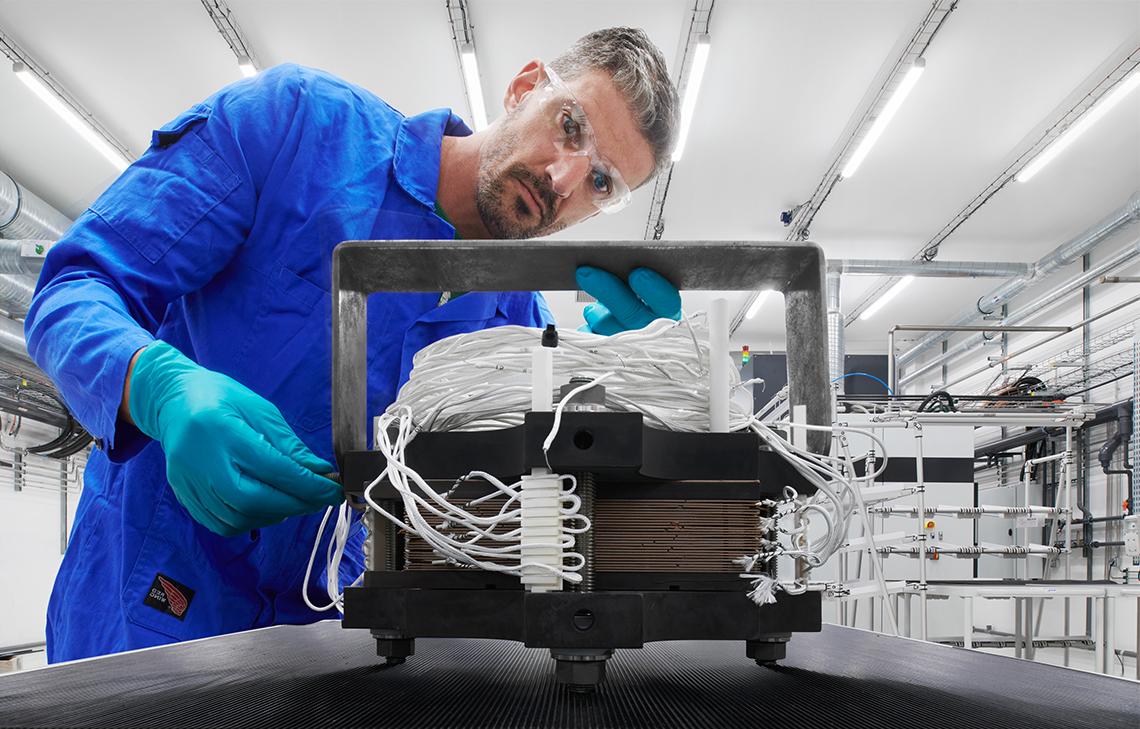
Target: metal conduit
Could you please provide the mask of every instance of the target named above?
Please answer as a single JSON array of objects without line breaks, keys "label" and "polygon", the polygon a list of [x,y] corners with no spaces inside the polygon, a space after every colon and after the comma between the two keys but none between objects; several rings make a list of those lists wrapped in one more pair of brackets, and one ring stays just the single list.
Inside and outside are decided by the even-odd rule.
[{"label": "metal conduit", "polygon": [[842,378],[845,370],[845,343],[844,334],[845,324],[841,306],[841,273],[829,270],[826,277],[827,314],[828,326],[829,379],[837,384],[839,388],[839,394],[845,393],[845,382]]},{"label": "metal conduit", "polygon": [[68,218],[38,197],[21,186],[9,175],[0,170],[0,237],[15,239],[30,238],[57,239],[73,224]]},{"label": "metal conduit", "polygon": [[[1135,193],[1123,206],[1079,235],[1055,249],[1032,266],[1031,272],[1013,279],[1000,286],[991,293],[980,298],[977,307],[961,316],[954,324],[959,325],[970,324],[983,316],[996,310],[1030,285],[1037,282],[1077,259],[1122,227],[1140,219],[1140,193]],[[898,358],[900,367],[912,362],[919,354],[930,346],[946,338],[942,333],[936,332],[923,338],[913,347]],[[913,378],[908,375],[903,382]]]},{"label": "metal conduit", "polygon": [[[1030,318],[1040,313],[1059,300],[1074,293],[1087,284],[1097,280],[1099,276],[1129,262],[1140,254],[1140,238],[1105,261],[1086,272],[1069,280],[1007,315],[998,325],[1012,325]],[[900,378],[899,384],[904,386],[929,371],[979,346],[984,340],[984,333],[968,337],[961,342],[922,366]],[[920,348],[921,344],[897,358],[900,369],[905,363],[905,357],[915,352]],[[937,336],[943,336],[943,332],[951,330],[955,326],[965,326],[965,324],[948,325],[948,330],[941,330]]]},{"label": "metal conduit", "polygon": [[829,271],[857,275],[905,275],[952,278],[957,277],[1003,277],[1026,275],[1031,269],[1031,264],[1018,262],[935,261],[927,263],[908,260],[872,259],[844,259],[830,261],[828,265]]}]

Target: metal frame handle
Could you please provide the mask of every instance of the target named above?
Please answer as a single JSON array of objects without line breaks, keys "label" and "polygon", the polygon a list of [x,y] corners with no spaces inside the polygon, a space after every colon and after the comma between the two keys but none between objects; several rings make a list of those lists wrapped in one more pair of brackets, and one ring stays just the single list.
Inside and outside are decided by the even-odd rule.
[{"label": "metal frame handle", "polygon": [[[784,293],[786,305],[787,354],[790,402],[806,406],[808,423],[830,425],[831,398],[828,375],[826,303],[824,293],[826,264],[821,248],[811,243],[728,241],[430,241],[352,241],[340,243],[333,253],[332,310],[333,345],[332,350],[333,444],[338,461],[346,451],[367,449],[367,295],[380,292],[576,290],[575,269],[581,265],[594,265],[624,276],[639,265],[657,270],[682,290],[777,290]],[[816,452],[826,452],[830,438],[826,432],[809,432],[808,447]]]}]

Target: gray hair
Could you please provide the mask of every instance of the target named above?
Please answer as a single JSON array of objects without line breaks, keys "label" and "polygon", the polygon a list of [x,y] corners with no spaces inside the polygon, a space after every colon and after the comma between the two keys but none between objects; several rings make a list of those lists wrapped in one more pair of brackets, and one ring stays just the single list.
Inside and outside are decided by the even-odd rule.
[{"label": "gray hair", "polygon": [[641,133],[653,151],[656,174],[668,165],[675,141],[679,117],[677,92],[669,77],[663,55],[641,28],[615,27],[589,33],[576,41],[572,47],[549,63],[550,67],[564,79],[571,80],[594,70],[605,70],[624,97],[640,128]]}]

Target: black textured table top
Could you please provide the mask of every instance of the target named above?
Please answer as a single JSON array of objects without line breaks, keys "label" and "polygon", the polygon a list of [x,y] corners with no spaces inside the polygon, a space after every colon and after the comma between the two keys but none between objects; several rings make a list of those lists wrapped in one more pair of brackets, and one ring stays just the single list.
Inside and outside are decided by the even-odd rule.
[{"label": "black textured table top", "polygon": [[336,621],[306,626],[284,626],[50,667],[0,678],[0,726],[174,726],[588,727],[892,727],[896,726],[1013,728],[1057,726],[1136,729],[1140,724],[1140,685],[1125,680],[832,626],[817,634],[795,634],[780,668],[763,668],[746,658],[740,642],[683,642],[650,644],[642,650],[619,650],[609,664],[607,682],[593,695],[577,695],[555,684],[549,652],[502,641],[419,639],[415,656],[399,667],[378,666],[368,632],[343,630]]}]

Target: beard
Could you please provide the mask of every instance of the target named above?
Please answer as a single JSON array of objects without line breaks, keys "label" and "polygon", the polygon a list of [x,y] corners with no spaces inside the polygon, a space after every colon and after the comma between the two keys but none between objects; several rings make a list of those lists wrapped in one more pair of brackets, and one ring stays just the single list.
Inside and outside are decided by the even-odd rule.
[{"label": "beard", "polygon": [[[514,119],[507,118],[496,136],[485,144],[480,159],[476,195],[477,210],[483,224],[493,239],[520,239],[550,235],[565,226],[554,221],[557,196],[547,180],[536,175],[520,163],[509,164],[510,155],[518,148],[519,133],[513,126]],[[508,190],[508,182],[512,179],[529,187],[541,203],[542,211],[539,215],[531,210],[522,194]]]}]

